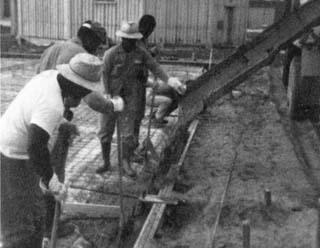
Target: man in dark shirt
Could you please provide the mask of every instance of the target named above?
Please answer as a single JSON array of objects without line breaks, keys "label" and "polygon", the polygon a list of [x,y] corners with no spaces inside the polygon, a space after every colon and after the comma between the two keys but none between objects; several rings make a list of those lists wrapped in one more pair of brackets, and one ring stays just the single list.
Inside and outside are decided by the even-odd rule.
[{"label": "man in dark shirt", "polygon": [[[121,113],[119,117],[122,135],[123,147],[123,167],[127,176],[134,176],[135,172],[131,167],[130,161],[134,151],[138,144],[138,138],[136,130],[137,123],[140,125],[142,109],[145,107],[141,99],[145,98],[145,85],[141,83],[139,76],[140,71],[145,67],[149,70],[158,78],[169,85],[182,94],[186,91],[185,86],[176,78],[169,77],[149,53],[144,49],[136,45],[136,41],[143,37],[139,31],[137,23],[131,22],[123,22],[121,29],[117,31],[116,35],[122,39],[121,43],[113,47],[106,51],[103,60],[103,81],[105,93],[114,96],[120,95],[124,100],[126,105],[123,113]],[[104,162],[103,166],[98,169],[96,173],[102,173],[108,170],[110,166],[110,152],[112,137],[114,131],[116,115],[102,115],[100,125],[99,137],[101,141],[102,151]]]}]

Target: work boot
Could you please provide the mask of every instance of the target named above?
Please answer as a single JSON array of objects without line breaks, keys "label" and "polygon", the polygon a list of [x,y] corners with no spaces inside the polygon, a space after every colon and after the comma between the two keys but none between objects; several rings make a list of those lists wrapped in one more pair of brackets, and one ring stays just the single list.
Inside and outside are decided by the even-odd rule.
[{"label": "work boot", "polygon": [[101,142],[101,146],[103,161],[104,159],[104,164],[96,169],[96,173],[99,174],[101,174],[109,170],[110,168],[110,157],[111,143],[109,142]]},{"label": "work boot", "polygon": [[122,165],[124,173],[128,176],[130,177],[134,177],[136,176],[136,172],[132,169],[130,162],[128,159],[123,159],[122,161]]}]

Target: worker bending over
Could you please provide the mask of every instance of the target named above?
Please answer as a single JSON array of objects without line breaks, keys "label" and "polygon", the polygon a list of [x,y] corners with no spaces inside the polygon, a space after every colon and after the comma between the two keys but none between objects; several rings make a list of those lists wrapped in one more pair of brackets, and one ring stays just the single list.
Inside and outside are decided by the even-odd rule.
[{"label": "worker bending over", "polygon": [[[37,72],[41,72],[45,70],[54,69],[60,64],[67,64],[76,54],[83,53],[89,53],[95,55],[97,55],[99,49],[106,44],[107,36],[106,29],[99,23],[88,20],[81,25],[78,30],[76,36],[66,41],[58,42],[45,50],[41,56]],[[101,113],[108,114],[112,113],[112,102],[108,100],[99,92],[92,92],[83,98],[90,108]],[[53,197],[49,195],[45,195],[46,210],[45,227],[44,238],[48,238],[50,237],[54,216],[55,202]],[[74,231],[74,226],[70,224],[58,225],[58,236],[62,237],[71,233]],[[58,177],[61,182],[64,182],[64,168],[55,168],[55,171],[59,171]],[[65,116],[70,118],[70,111],[68,115],[66,111]],[[54,168],[58,166],[53,163]]]},{"label": "worker bending over", "polygon": [[[57,70],[48,70],[41,73],[32,78],[19,93],[2,116],[0,120],[1,183],[1,235],[3,247],[10,248],[40,248],[43,235],[43,206],[40,186],[45,194],[50,194],[60,201],[66,198],[66,186],[58,180],[50,164],[50,151],[53,146],[59,125],[64,120],[64,113],[66,109],[77,107],[83,97],[100,88],[101,69],[102,63],[100,59],[87,53],[80,53],[73,57],[68,64],[57,65]],[[123,102],[121,98],[114,98],[113,105],[114,110],[121,111],[123,107]]]}]

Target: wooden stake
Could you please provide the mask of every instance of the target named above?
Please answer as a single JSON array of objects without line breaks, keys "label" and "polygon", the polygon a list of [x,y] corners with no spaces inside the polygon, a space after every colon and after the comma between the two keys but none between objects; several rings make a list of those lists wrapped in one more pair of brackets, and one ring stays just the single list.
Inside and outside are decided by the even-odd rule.
[{"label": "wooden stake", "polygon": [[320,198],[318,199],[317,208],[317,213],[318,217],[317,224],[316,237],[316,241],[315,248],[320,248]]},{"label": "wooden stake", "polygon": [[271,206],[271,201],[272,203],[271,198],[271,191],[269,189],[265,189],[264,194],[265,201],[265,205],[268,207]]},{"label": "wooden stake", "polygon": [[250,248],[250,221],[248,220],[244,220],[242,224],[243,226],[243,248]]}]

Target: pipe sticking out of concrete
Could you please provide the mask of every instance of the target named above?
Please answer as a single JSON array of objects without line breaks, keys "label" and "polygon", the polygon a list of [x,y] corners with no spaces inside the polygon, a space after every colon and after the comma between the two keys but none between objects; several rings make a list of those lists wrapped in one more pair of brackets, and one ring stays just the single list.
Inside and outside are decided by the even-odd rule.
[{"label": "pipe sticking out of concrete", "polygon": [[317,208],[317,213],[318,217],[317,222],[316,237],[315,248],[320,248],[320,198],[318,199]]},{"label": "pipe sticking out of concrete", "polygon": [[243,230],[243,248],[250,248],[250,222],[249,220],[245,220],[242,222]]},{"label": "pipe sticking out of concrete", "polygon": [[268,207],[271,206],[271,201],[272,203],[271,196],[271,191],[269,189],[265,189],[264,192],[265,205]]}]

